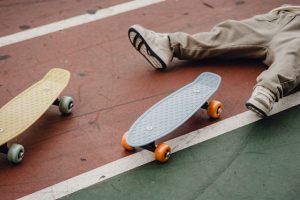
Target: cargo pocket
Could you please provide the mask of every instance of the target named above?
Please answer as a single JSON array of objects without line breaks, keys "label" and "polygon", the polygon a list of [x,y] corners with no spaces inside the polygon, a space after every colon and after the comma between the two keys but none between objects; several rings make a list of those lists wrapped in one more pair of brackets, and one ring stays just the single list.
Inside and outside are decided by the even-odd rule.
[{"label": "cargo pocket", "polygon": [[297,86],[297,81],[295,80],[291,80],[281,75],[277,75],[279,80],[282,87],[283,92],[283,96],[285,96]]},{"label": "cargo pocket", "polygon": [[279,17],[277,14],[273,13],[269,13],[267,14],[257,15],[253,17],[255,20],[260,21],[267,21],[272,22],[278,19]]}]

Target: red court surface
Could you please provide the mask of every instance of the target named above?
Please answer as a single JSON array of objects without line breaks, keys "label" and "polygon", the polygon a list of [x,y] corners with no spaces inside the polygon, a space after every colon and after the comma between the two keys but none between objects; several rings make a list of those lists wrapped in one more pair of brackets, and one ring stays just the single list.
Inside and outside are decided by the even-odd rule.
[{"label": "red court surface", "polygon": [[[26,195],[131,154],[123,150],[120,144],[121,136],[145,110],[162,98],[184,85],[190,82],[202,72],[209,71],[219,74],[222,78],[221,87],[213,97],[223,102],[225,108],[219,121],[235,115],[247,110],[244,104],[251,92],[258,74],[266,68],[259,61],[245,60],[226,61],[221,60],[195,61],[191,62],[174,60],[169,69],[163,72],[155,71],[132,47],[128,40],[127,31],[132,24],[140,24],[148,28],[161,32],[169,32],[182,31],[190,33],[195,33],[201,31],[208,31],[217,23],[227,19],[242,19],[266,12],[287,2],[284,0],[273,1],[245,0],[209,0],[205,1],[193,0],[168,0],[162,2],[89,23],[10,45],[0,47],[0,106],[2,106],[19,93],[43,77],[51,68],[56,67],[67,69],[71,72],[72,76],[69,84],[62,94],[72,96],[75,100],[74,113],[70,116],[62,117],[56,108],[52,108],[38,121],[16,140],[26,148],[26,155],[22,163],[16,166],[9,163],[4,155],[0,155],[0,176],[1,182],[0,187],[1,199],[15,199]],[[129,1],[124,0],[102,1],[89,0],[55,1],[21,1],[13,0],[11,1],[0,1],[0,36],[5,36],[24,30],[44,25],[82,14],[88,13],[92,14],[98,10]],[[207,117],[204,111],[200,111],[166,139],[172,138],[198,129],[215,122]],[[287,3],[298,3],[294,0]]]}]

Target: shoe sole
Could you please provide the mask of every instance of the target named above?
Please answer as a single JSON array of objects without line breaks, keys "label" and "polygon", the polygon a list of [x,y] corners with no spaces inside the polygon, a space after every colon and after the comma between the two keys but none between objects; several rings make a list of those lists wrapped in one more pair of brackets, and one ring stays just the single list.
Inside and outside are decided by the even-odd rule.
[{"label": "shoe sole", "polygon": [[128,31],[128,36],[131,43],[136,50],[146,58],[146,59],[155,69],[162,70],[166,69],[167,66],[166,65],[162,60],[150,47],[145,40],[138,31],[134,28],[130,28]]},{"label": "shoe sole", "polygon": [[267,117],[267,115],[262,110],[258,108],[254,105],[250,103],[247,103],[245,104],[248,109],[254,112],[260,116],[263,117]]}]

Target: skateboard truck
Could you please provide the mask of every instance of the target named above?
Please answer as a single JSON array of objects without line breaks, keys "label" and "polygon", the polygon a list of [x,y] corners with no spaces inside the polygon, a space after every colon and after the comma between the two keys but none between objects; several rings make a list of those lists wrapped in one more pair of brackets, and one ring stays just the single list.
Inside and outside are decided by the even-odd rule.
[{"label": "skateboard truck", "polygon": [[209,103],[207,102],[205,102],[202,106],[202,107],[200,108],[205,109],[207,110],[209,106]]},{"label": "skateboard truck", "polygon": [[60,100],[58,97],[53,103],[52,105],[54,105],[59,106]]},{"label": "skateboard truck", "polygon": [[152,142],[152,143],[142,146],[141,148],[148,150],[152,152],[156,152],[155,151],[157,144],[156,146],[155,142]]},{"label": "skateboard truck", "polygon": [[9,161],[10,161],[16,164],[21,162],[24,156],[25,151],[23,146],[19,144],[12,144],[9,148],[7,143],[0,145],[0,153],[6,154]]},{"label": "skateboard truck", "polygon": [[71,97],[67,96],[63,96],[62,98],[58,98],[54,101],[52,105],[58,106],[61,113],[65,115],[67,115],[71,113],[73,106],[74,108],[73,99]]},{"label": "skateboard truck", "polygon": [[7,154],[9,150],[8,145],[7,147],[7,143],[6,143],[0,146],[0,153]]},{"label": "skateboard truck", "polygon": [[[147,145],[141,146],[142,149],[146,149],[147,150],[155,153],[155,156],[156,160],[163,162],[165,162],[170,158],[171,154],[171,149],[168,144],[162,143],[158,145],[155,144],[155,142],[152,142]],[[165,150],[163,149],[159,150],[158,146],[161,145],[165,146]],[[162,152],[157,152],[160,151]],[[169,148],[166,148],[167,147]]]}]

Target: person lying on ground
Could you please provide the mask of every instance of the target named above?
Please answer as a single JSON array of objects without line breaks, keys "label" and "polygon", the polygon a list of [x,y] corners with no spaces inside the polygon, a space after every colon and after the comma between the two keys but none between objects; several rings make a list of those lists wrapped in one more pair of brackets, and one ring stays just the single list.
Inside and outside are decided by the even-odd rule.
[{"label": "person lying on ground", "polygon": [[268,116],[273,106],[274,102],[285,96],[299,84],[300,78],[300,6],[284,5],[265,14],[255,16],[251,18],[239,21],[235,20],[227,20],[218,24],[210,32],[202,32],[192,35],[184,32],[166,33],[158,33],[145,28],[140,25],[134,25],[129,28],[128,33],[129,39],[135,49],[139,51],[155,69],[162,70],[166,69],[174,57],[183,60],[197,60],[209,58],[257,58],[262,59],[263,63],[267,65],[268,69],[262,72],[256,79],[257,83],[249,99],[246,103],[246,107],[263,117]]}]

